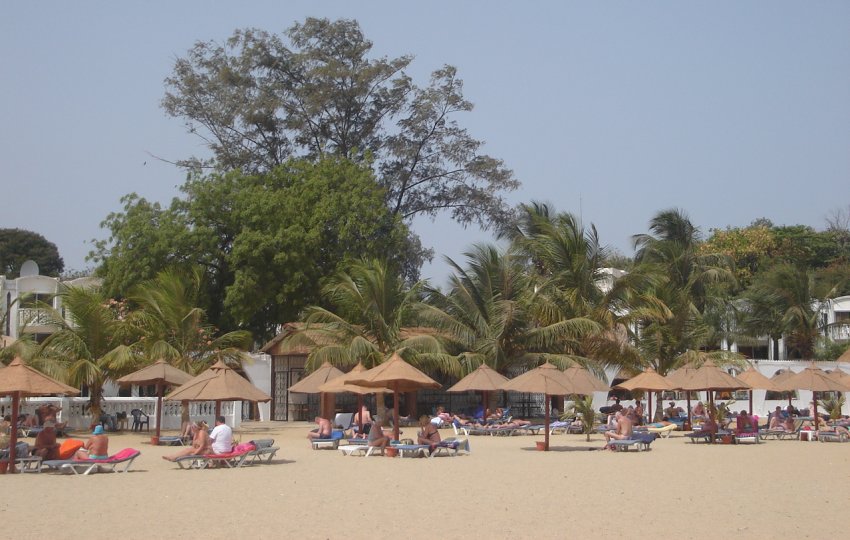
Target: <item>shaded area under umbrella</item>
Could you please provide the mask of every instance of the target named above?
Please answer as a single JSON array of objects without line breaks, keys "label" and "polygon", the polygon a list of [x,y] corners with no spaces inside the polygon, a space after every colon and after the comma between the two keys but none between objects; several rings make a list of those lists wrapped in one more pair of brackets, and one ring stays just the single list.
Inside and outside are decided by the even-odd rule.
[{"label": "shaded area under umbrella", "polygon": [[320,416],[331,419],[331,412],[334,407],[329,405],[324,392],[319,388],[324,384],[328,382],[344,375],[342,371],[332,365],[328,362],[324,362],[320,367],[288,388],[290,392],[312,394],[320,394]]},{"label": "shaded area under umbrella", "polygon": [[837,380],[816,366],[810,365],[800,372],[776,384],[782,389],[787,390],[809,390],[813,392],[813,403],[814,409],[811,413],[815,421],[815,430],[819,429],[819,416],[817,412],[817,392],[835,391],[840,392],[846,392],[850,390],[847,385]]},{"label": "shaded area under umbrella", "polygon": [[657,373],[654,369],[650,367],[645,371],[615,386],[615,388],[631,391],[645,391],[650,393],[648,401],[648,417],[652,420],[652,397],[651,392],[657,392],[667,390],[673,390],[673,385],[664,377]]},{"label": "shaded area under umbrella", "polygon": [[552,364],[548,362],[538,367],[528,371],[508,381],[503,385],[502,390],[524,393],[544,393],[545,425],[545,435],[544,450],[549,451],[550,400],[552,395],[566,395],[572,393],[571,389],[565,386],[567,382],[563,373]]},{"label": "shaded area under umbrella", "polygon": [[215,401],[215,417],[220,416],[221,401],[244,401],[265,402],[270,401],[271,397],[259,389],[220,360],[208,369],[172,391],[165,399],[175,401]]},{"label": "shaded area under umbrella", "polygon": [[353,384],[348,384],[350,381],[360,377],[367,370],[363,364],[358,361],[358,364],[348,372],[325,382],[318,387],[320,392],[335,394],[348,392],[357,395],[358,405],[358,432],[363,434],[363,396],[367,394],[378,393],[390,393],[393,391],[387,388],[361,386]]},{"label": "shaded area under umbrella", "polygon": [[468,374],[450,388],[446,390],[447,392],[458,393],[470,391],[478,391],[482,392],[482,399],[485,421],[487,415],[488,397],[490,392],[502,390],[504,384],[508,382],[507,378],[487,365],[482,363],[474,370]]},{"label": "shaded area under umbrella", "polygon": [[155,440],[151,444],[158,444],[161,433],[162,405],[164,386],[178,386],[184,384],[192,379],[192,375],[170,365],[164,359],[160,359],[146,367],[118,379],[119,385],[127,386],[132,385],[147,385],[154,384],[157,388],[156,423]]},{"label": "shaded area under umbrella", "polygon": [[9,366],[0,370],[0,395],[9,395],[12,399],[12,420],[8,464],[8,471],[15,473],[15,467],[17,436],[17,426],[21,397],[56,395],[75,395],[80,394],[78,390],[54,379],[26,365],[20,357],[15,357]]},{"label": "shaded area under umbrella", "polygon": [[[728,391],[751,388],[748,384],[727,373],[718,367],[709,359],[699,368],[694,371],[684,382],[681,387],[684,391],[697,391],[704,390],[709,392],[709,401],[712,408],[714,403],[713,391]],[[690,401],[688,401],[688,421],[691,421]]]},{"label": "shaded area under umbrella", "polygon": [[750,385],[749,394],[749,413],[751,417],[753,414],[753,389],[761,389],[771,391],[777,391],[778,389],[772,380],[765,376],[753,367],[751,365],[746,371],[737,376],[738,379]]},{"label": "shaded area under umbrella", "polygon": [[[672,390],[684,390],[683,386],[685,383],[697,369],[692,363],[687,363],[666,376],[665,378],[672,386]],[[692,425],[691,400],[691,392],[686,390],[687,416],[687,422],[689,426]],[[655,414],[659,414],[660,410],[660,404],[658,410]]]},{"label": "shaded area under umbrella", "polygon": [[439,389],[441,385],[422,372],[403,360],[398,353],[394,353],[389,360],[373,368],[360,373],[359,377],[349,380],[344,384],[378,388],[389,388],[396,394],[393,401],[394,427],[394,439],[399,440],[399,397],[402,392],[411,392],[425,388]]}]

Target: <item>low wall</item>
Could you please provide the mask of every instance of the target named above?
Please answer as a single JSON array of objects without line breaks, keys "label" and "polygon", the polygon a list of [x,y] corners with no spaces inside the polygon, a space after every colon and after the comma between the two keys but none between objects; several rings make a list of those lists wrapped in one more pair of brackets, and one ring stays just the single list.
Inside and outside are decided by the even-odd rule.
[{"label": "low wall", "polygon": [[[21,414],[34,414],[36,409],[43,404],[51,403],[62,409],[56,418],[61,422],[67,422],[70,429],[77,431],[87,431],[94,420],[90,414],[88,398],[68,398],[37,397],[21,399]],[[100,402],[103,413],[113,415],[122,412],[128,415],[128,427],[132,427],[132,418],[130,411],[138,408],[150,416],[150,429],[156,428],[156,414],[157,397],[107,397]],[[179,430],[181,426],[181,402],[163,400],[162,430]],[[214,425],[215,402],[189,402],[190,417],[193,421],[205,420],[210,426]],[[242,422],[242,401],[222,402],[221,413],[230,427],[237,428]],[[10,398],[0,398],[0,415],[11,414],[12,404]]]}]

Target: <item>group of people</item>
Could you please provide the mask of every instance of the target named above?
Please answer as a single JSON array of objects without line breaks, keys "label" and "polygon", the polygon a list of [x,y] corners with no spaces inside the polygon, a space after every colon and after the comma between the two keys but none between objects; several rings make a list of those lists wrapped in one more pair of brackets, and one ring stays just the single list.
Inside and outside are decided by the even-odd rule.
[{"label": "group of people", "polygon": [[224,416],[217,416],[215,423],[215,427],[211,430],[206,422],[202,420],[198,421],[193,424],[194,428],[189,430],[192,434],[192,442],[190,446],[186,447],[171,455],[163,456],[163,460],[174,461],[178,458],[186,456],[216,454],[227,454],[233,451],[233,436],[232,429],[227,425]]}]

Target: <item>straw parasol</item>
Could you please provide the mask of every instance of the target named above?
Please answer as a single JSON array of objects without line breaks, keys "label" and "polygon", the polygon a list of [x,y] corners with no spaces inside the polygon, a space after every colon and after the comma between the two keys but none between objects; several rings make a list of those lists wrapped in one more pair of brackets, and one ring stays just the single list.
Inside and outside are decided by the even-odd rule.
[{"label": "straw parasol", "polygon": [[810,365],[801,372],[789,377],[777,384],[781,389],[789,391],[799,389],[813,391],[813,400],[814,410],[812,411],[815,421],[815,430],[817,430],[819,425],[819,417],[817,413],[817,392],[831,391],[846,392],[850,390],[847,385],[838,381],[822,370],[814,365]]},{"label": "straw parasol", "polygon": [[[640,391],[655,392],[673,389],[673,385],[664,377],[660,375],[650,366],[647,370],[642,372],[636,376],[615,386],[615,388],[631,391],[639,390]],[[648,417],[652,419],[652,398],[650,394],[648,401]]]},{"label": "straw parasol", "polygon": [[545,423],[545,435],[544,450],[549,451],[550,395],[566,395],[574,392],[566,386],[566,381],[563,373],[552,364],[548,362],[536,368],[530,370],[515,378],[508,381],[502,386],[502,390],[526,393],[544,393]]},{"label": "straw parasol", "polygon": [[[702,366],[691,373],[689,377],[681,384],[681,388],[686,391],[695,391],[704,390],[709,392],[709,403],[713,404],[714,399],[713,391],[722,390],[727,390],[750,389],[749,385],[724,371],[716,366],[711,360],[707,360]],[[690,400],[688,400],[688,422],[691,422]]]},{"label": "straw parasol", "polygon": [[14,463],[16,458],[15,453],[15,447],[17,443],[17,431],[16,427],[19,413],[20,401],[21,397],[52,395],[75,395],[80,394],[78,390],[53,379],[26,365],[20,357],[15,357],[9,366],[0,370],[0,395],[9,395],[12,399],[12,427],[10,437],[10,443],[8,463],[11,464],[8,468],[11,472],[15,471]]},{"label": "straw parasol", "polygon": [[478,391],[482,392],[482,402],[484,406],[484,415],[486,421],[486,412],[488,404],[488,396],[491,391],[500,391],[508,379],[486,364],[481,364],[479,367],[464,377],[454,385],[447,390],[447,392],[457,393],[471,391]]},{"label": "straw parasol", "polygon": [[177,386],[186,383],[192,379],[192,375],[170,365],[163,359],[159,359],[152,364],[135,372],[120,378],[116,381],[121,385],[144,385],[155,384],[157,388],[156,424],[155,441],[151,444],[158,444],[161,432],[162,403],[164,386]]},{"label": "straw parasol", "polygon": [[378,388],[390,388],[396,394],[393,407],[394,419],[394,439],[399,440],[399,396],[401,392],[409,392],[424,388],[430,388],[439,389],[441,385],[405,361],[395,352],[389,360],[369,370],[360,373],[359,377],[349,380],[344,384]]},{"label": "straw parasol", "polygon": [[221,401],[235,401],[242,400],[260,402],[270,401],[271,397],[256,387],[229,367],[219,360],[213,366],[171,392],[165,399],[175,401],[215,401],[215,416],[219,417]]},{"label": "straw parasol", "polygon": [[[683,390],[683,386],[690,378],[697,369],[693,364],[689,362],[670,373],[664,378],[671,384],[673,390]],[[687,410],[688,418],[688,424],[692,424],[691,409],[691,391],[686,391]],[[656,413],[659,414],[660,410],[660,404]]]},{"label": "straw parasol", "polygon": [[784,390],[784,383],[787,379],[796,374],[794,371],[789,368],[787,369],[782,369],[771,378],[771,380],[774,384],[776,388],[788,394],[788,403],[790,407],[792,404],[792,400],[794,395],[793,390],[790,391]]},{"label": "straw parasol", "polygon": [[333,394],[347,392],[358,395],[358,424],[359,432],[363,433],[363,419],[361,414],[363,407],[363,395],[374,393],[388,393],[393,392],[386,388],[367,387],[351,384],[345,384],[349,381],[360,377],[366,369],[362,363],[358,362],[358,364],[347,373],[329,380],[319,386],[319,391]]},{"label": "straw parasol", "polygon": [[320,390],[319,387],[329,381],[337,378],[343,375],[343,372],[326,361],[317,369],[288,388],[290,392],[312,394],[321,393],[320,399],[321,405],[320,416],[332,418],[332,412],[334,407],[333,396],[328,396],[331,400],[330,404],[326,398],[325,393]]},{"label": "straw parasol", "polygon": [[774,391],[778,390],[773,381],[762,374],[753,367],[751,365],[746,371],[737,376],[738,379],[750,385],[749,396],[749,413],[751,417],[753,414],[753,389],[760,389]]}]

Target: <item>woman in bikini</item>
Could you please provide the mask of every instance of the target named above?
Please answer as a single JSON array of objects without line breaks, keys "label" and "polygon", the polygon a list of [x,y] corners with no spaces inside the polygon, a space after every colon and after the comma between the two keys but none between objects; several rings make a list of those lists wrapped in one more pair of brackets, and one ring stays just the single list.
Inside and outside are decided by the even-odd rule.
[{"label": "woman in bikini", "polygon": [[430,418],[426,415],[422,415],[419,420],[419,424],[421,429],[418,435],[418,444],[424,445],[428,445],[432,451],[442,441],[437,427],[431,423]]}]

